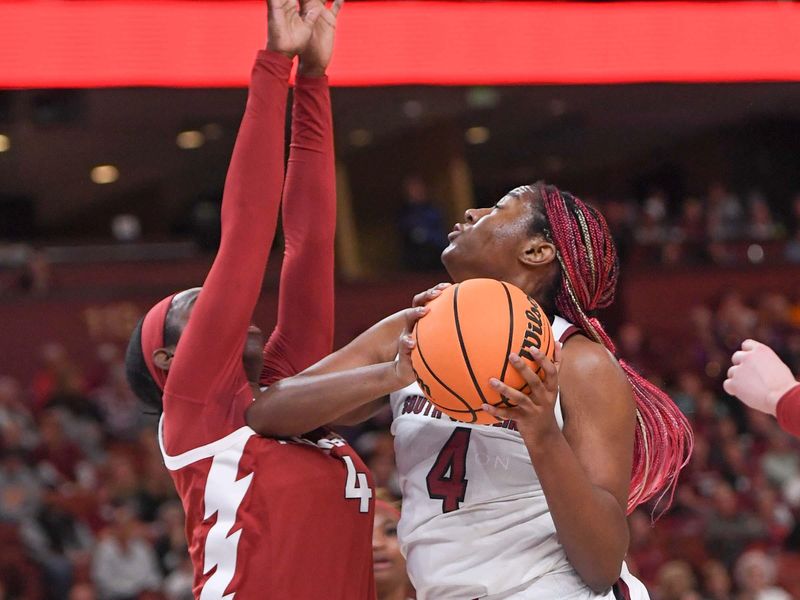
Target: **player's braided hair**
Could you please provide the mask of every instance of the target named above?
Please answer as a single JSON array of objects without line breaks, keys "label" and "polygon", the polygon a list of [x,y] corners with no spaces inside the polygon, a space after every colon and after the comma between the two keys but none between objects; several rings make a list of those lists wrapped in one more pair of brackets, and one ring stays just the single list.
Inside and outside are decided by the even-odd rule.
[{"label": "player's braided hair", "polygon": [[[619,270],[619,262],[615,246],[605,219],[598,211],[570,194],[539,181],[530,189],[541,204],[545,224],[538,213],[531,224],[532,233],[544,234],[556,247],[561,273],[553,293],[556,312],[580,328],[587,337],[600,343],[616,356],[615,345],[592,312],[610,305],[614,299]],[[693,435],[688,421],[668,396],[638,373],[623,360],[618,360],[632,386],[636,404],[637,427],[635,436],[633,468],[627,509],[629,513],[637,506],[657,496],[660,500],[669,492],[671,502],[680,470],[688,463],[693,444]]]}]

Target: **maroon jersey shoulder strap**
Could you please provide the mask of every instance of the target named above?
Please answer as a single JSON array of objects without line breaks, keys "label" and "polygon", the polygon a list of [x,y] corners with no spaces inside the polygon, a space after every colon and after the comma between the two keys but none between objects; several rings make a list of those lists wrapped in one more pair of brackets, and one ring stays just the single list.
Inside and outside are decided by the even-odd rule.
[{"label": "maroon jersey shoulder strap", "polygon": [[558,341],[563,345],[570,337],[581,332],[579,328],[574,325],[571,325],[563,332]]}]

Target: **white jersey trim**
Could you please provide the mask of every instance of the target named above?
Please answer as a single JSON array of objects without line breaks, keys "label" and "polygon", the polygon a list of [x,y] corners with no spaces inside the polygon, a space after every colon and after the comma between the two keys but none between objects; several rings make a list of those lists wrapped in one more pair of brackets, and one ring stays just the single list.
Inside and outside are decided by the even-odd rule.
[{"label": "white jersey trim", "polygon": [[567,331],[575,325],[567,321],[563,318],[557,315],[553,319],[551,326],[553,333],[553,337],[559,342],[563,343],[562,338]]},{"label": "white jersey trim", "polygon": [[169,455],[165,448],[163,433],[164,414],[162,414],[159,421],[158,432],[158,439],[160,448],[165,465],[169,470],[174,471],[178,470],[196,462],[213,457],[233,446],[241,443],[257,433],[247,425],[220,439],[205,445],[190,450],[178,455]]}]

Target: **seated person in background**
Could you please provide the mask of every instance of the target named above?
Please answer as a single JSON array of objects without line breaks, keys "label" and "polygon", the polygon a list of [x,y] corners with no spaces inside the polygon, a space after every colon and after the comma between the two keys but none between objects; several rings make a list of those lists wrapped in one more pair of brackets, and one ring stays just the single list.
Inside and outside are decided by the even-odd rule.
[{"label": "seated person in background", "polygon": [[375,518],[373,528],[373,566],[377,595],[377,600],[407,600],[414,597],[406,570],[406,562],[401,552],[397,536],[397,528],[400,517],[400,512],[396,506],[388,500],[380,498],[381,494],[379,489],[375,507]]}]

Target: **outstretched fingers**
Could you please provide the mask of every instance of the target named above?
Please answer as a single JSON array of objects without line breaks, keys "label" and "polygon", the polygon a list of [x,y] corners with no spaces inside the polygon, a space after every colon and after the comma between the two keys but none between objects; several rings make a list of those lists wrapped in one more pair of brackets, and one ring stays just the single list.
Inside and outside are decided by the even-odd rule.
[{"label": "outstretched fingers", "polygon": [[509,361],[514,369],[519,373],[530,387],[532,396],[538,394],[557,391],[558,387],[558,371],[560,367],[560,363],[554,363],[543,353],[538,349],[532,347],[529,351],[534,360],[542,369],[544,373],[543,379],[524,361],[516,354],[509,355]]}]

